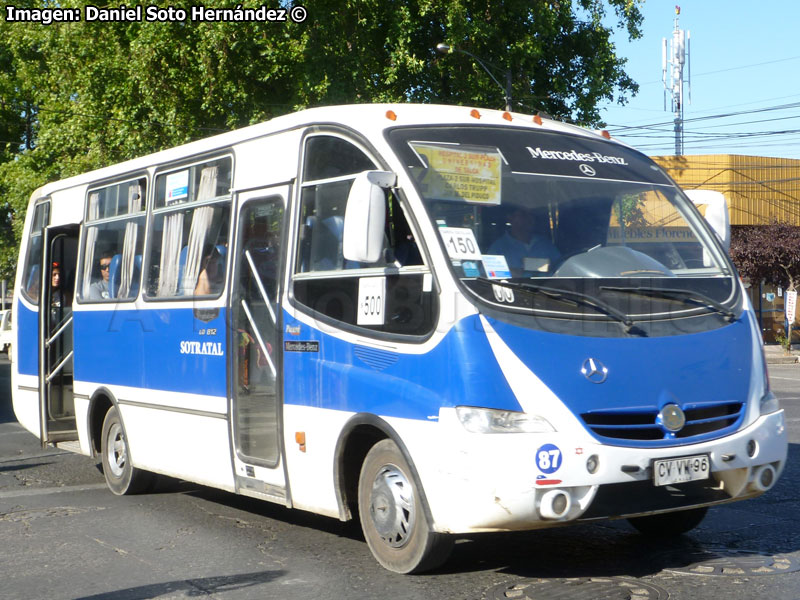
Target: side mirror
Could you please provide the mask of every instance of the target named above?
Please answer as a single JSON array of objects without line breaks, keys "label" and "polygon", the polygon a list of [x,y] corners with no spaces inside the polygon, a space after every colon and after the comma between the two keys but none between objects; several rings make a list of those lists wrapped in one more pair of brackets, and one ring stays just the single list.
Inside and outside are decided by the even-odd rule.
[{"label": "side mirror", "polygon": [[375,263],[380,259],[383,247],[386,213],[386,201],[385,190],[395,186],[397,178],[394,173],[381,171],[365,171],[357,175],[349,192],[345,213],[343,233],[343,254],[345,259],[358,262]]},{"label": "side mirror", "polygon": [[723,194],[717,191],[696,189],[694,190],[685,190],[686,194],[696,206],[702,205],[706,205],[705,218],[711,227],[719,237],[726,252],[730,251],[730,223],[727,202]]}]

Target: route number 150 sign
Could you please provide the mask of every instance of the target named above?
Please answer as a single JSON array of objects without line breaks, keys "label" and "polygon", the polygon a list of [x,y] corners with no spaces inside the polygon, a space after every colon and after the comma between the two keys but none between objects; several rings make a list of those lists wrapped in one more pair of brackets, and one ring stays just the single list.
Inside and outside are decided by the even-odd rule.
[{"label": "route number 150 sign", "polygon": [[447,251],[451,259],[467,260],[481,260],[481,254],[476,239],[472,230],[468,228],[444,227],[440,227],[439,231]]}]

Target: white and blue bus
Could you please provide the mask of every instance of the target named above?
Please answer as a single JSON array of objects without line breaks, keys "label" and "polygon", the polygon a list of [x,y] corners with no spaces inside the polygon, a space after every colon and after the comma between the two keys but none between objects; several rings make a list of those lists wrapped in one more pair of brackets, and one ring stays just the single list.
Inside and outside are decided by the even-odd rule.
[{"label": "white and blue bus", "polygon": [[739,278],[716,233],[666,173],[650,159],[602,133],[518,113],[429,105],[360,105],[311,109],[46,185],[33,193],[27,213],[15,289],[16,338],[12,344],[14,409],[19,422],[46,443],[100,458],[108,486],[116,495],[143,492],[157,473],[345,520],[358,518],[373,556],[389,570],[407,573],[433,568],[445,560],[455,537],[480,532],[534,529],[607,518],[626,518],[644,534],[682,533],[696,527],[710,506],[758,496],[775,484],[788,456],[784,414],[770,390],[758,326]]}]

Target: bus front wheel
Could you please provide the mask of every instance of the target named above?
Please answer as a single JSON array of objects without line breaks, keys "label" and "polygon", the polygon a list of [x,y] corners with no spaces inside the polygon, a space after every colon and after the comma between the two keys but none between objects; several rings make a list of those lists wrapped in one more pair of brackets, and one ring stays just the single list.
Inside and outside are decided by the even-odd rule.
[{"label": "bus front wheel", "polygon": [[629,523],[641,533],[648,536],[661,538],[674,537],[686,533],[699,525],[708,511],[707,507],[691,509],[628,519]]},{"label": "bus front wheel", "polygon": [[384,439],[373,446],[365,457],[361,470],[358,489],[358,504],[361,526],[368,545],[377,561],[387,569],[399,573],[415,573],[432,569],[442,564],[449,556],[453,543],[452,537],[432,531],[422,506],[418,485],[408,464],[397,446],[392,440]]},{"label": "bus front wheel", "polygon": [[103,422],[101,442],[101,453],[104,477],[109,488],[115,495],[126,495],[140,493],[148,489],[152,479],[152,474],[133,467],[130,461],[130,453],[128,443],[117,408],[113,406],[107,413]]}]

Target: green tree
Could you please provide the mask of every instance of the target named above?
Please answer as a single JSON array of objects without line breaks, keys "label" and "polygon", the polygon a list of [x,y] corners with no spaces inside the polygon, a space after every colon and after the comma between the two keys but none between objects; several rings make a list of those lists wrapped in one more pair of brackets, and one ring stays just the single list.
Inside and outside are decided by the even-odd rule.
[{"label": "green tree", "polygon": [[[0,231],[0,276],[10,275],[28,198],[35,187],[50,181],[311,106],[363,102],[429,102],[466,104],[499,108],[504,105],[503,92],[473,59],[463,53],[438,54],[435,45],[442,43],[469,52],[496,66],[495,76],[502,80],[507,69],[511,74],[515,111],[544,111],[556,117],[590,125],[600,124],[599,102],[610,99],[623,102],[637,87],[624,72],[625,60],[617,56],[611,38],[613,28],[624,28],[632,38],[640,35],[642,0],[409,0],[307,0],[308,19],[300,23],[132,22],[87,22],[47,25],[0,22]],[[45,7],[54,5],[48,0],[14,0],[13,6]],[[62,0],[58,6],[85,8],[89,0]],[[204,6],[233,7],[236,3],[209,0]],[[243,7],[258,8],[261,0],[243,0]],[[10,0],[0,0],[2,15]]]}]

